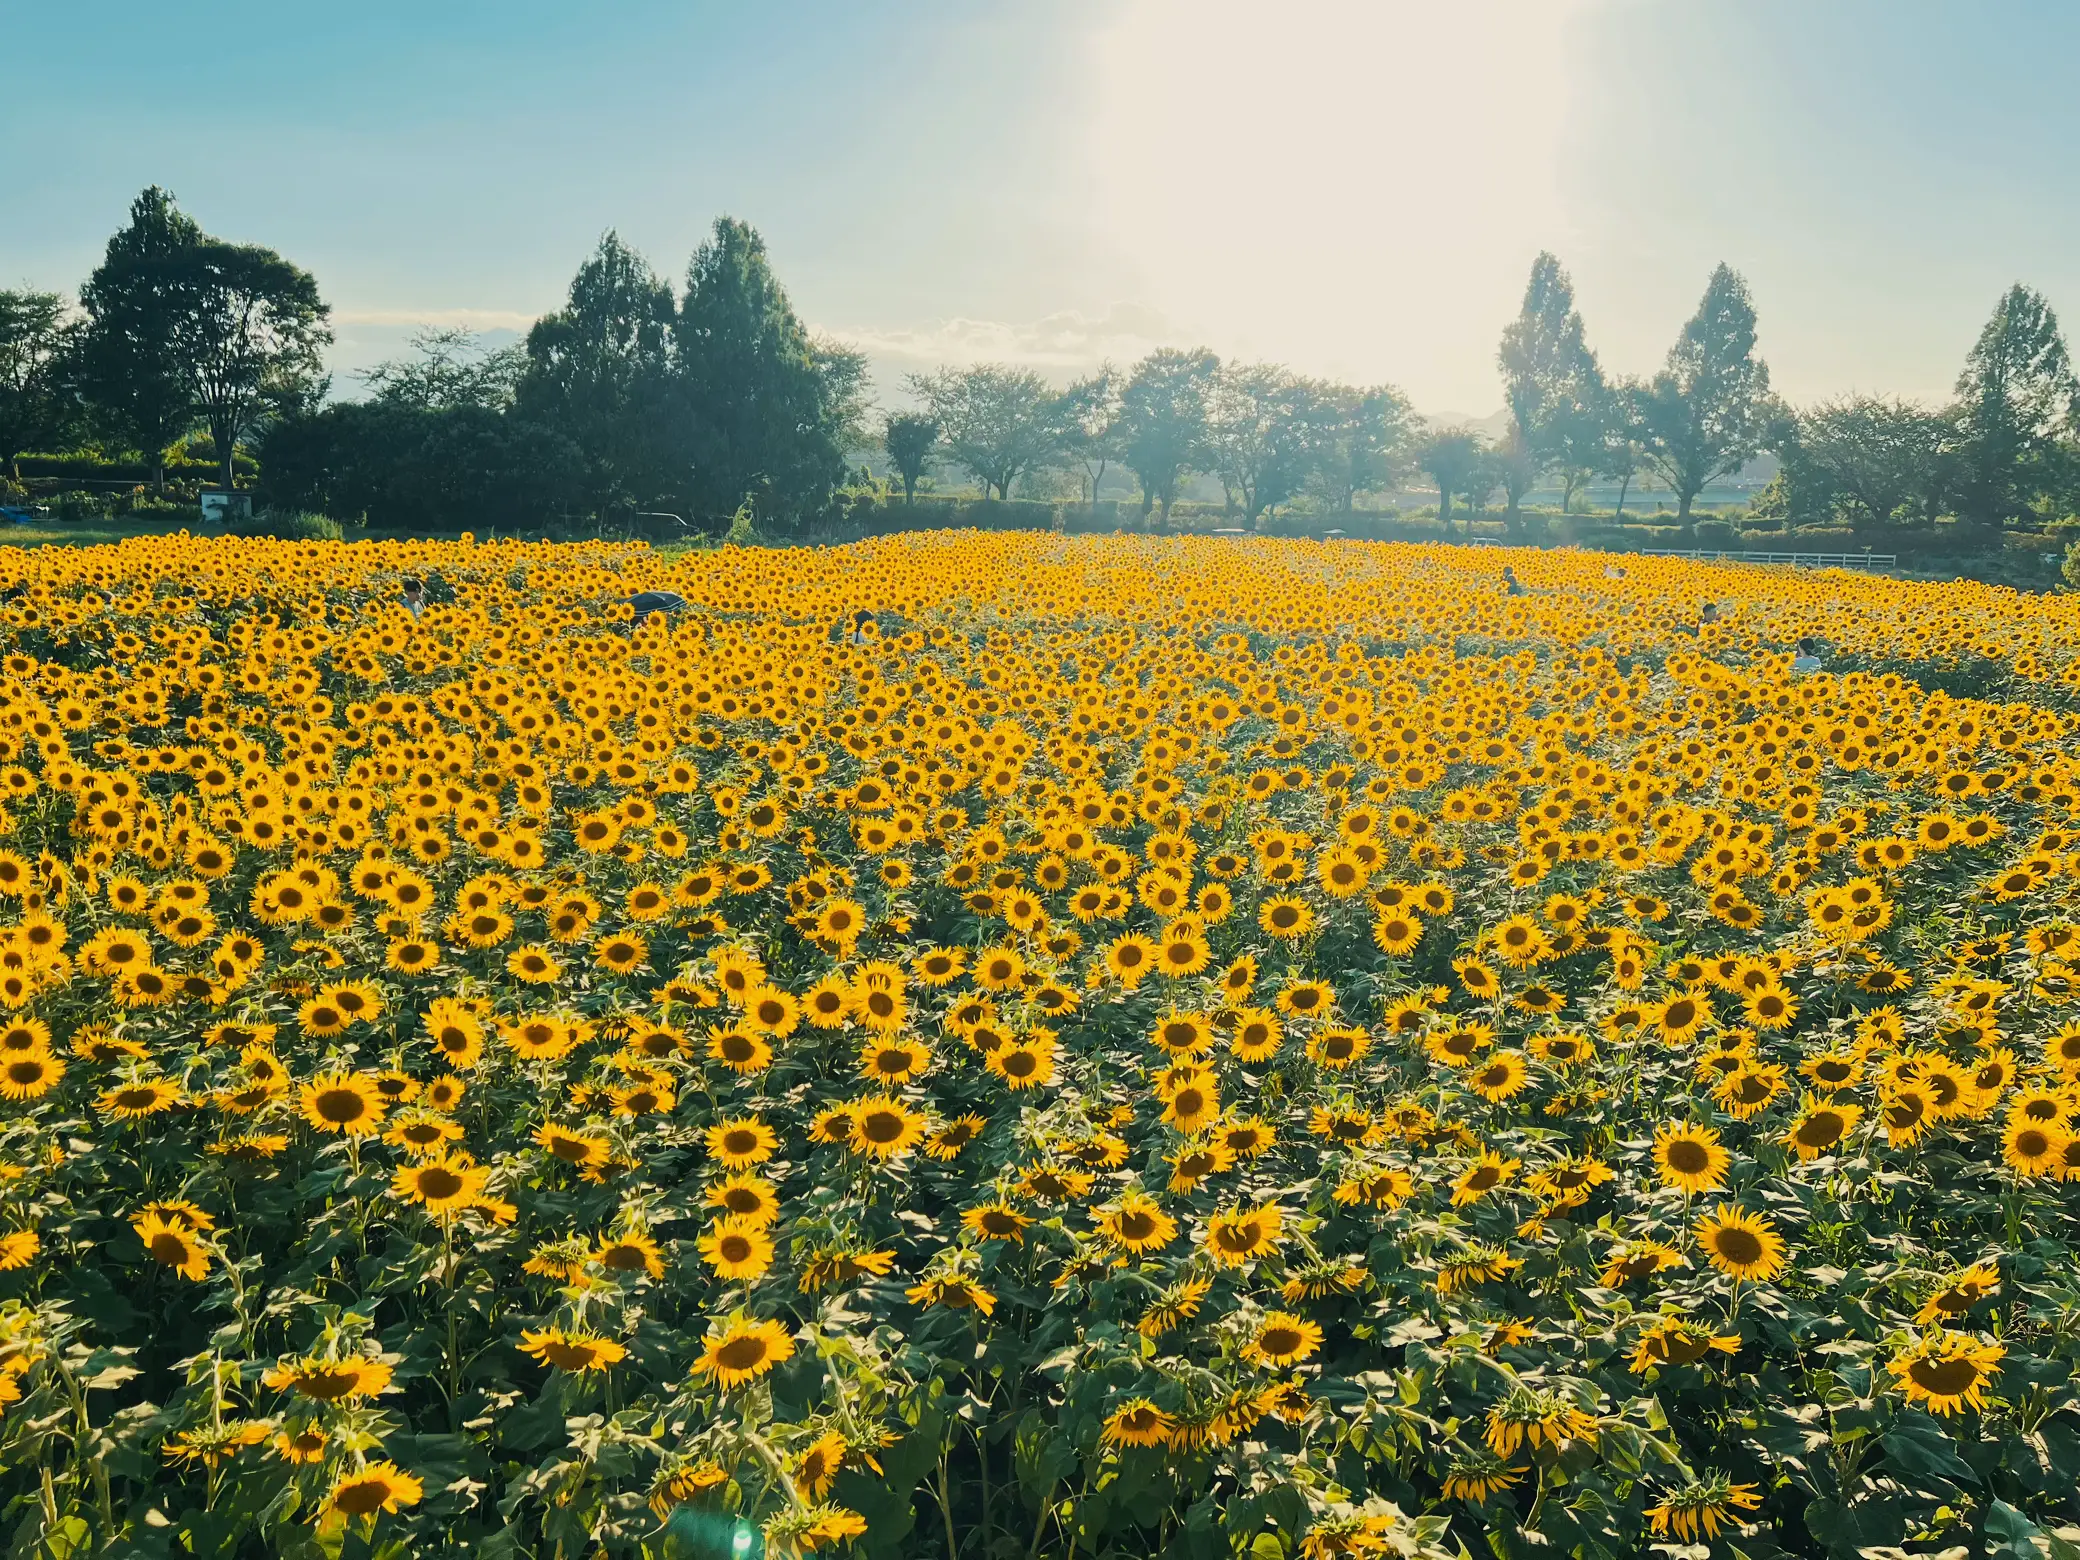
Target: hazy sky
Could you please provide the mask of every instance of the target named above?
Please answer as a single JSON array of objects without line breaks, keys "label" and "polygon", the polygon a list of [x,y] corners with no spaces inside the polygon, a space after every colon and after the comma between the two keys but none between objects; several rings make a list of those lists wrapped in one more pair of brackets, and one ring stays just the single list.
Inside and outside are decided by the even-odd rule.
[{"label": "hazy sky", "polygon": [[1855,389],[1941,396],[2002,287],[2024,279],[2080,323],[2080,100],[2067,78],[2080,49],[2080,7],[2069,0],[903,0],[366,0],[322,6],[298,0],[0,0],[0,32],[19,69],[0,98],[0,283],[76,288],[139,187],[161,182],[213,233],[271,244],[314,271],[336,309],[343,372],[391,353],[419,321],[512,329],[559,303],[572,269],[610,226],[675,277],[718,212],[755,223],[806,319],[869,349],[884,380],[943,359],[1017,358],[1058,374],[1169,342],[1282,360],[1307,371],[1402,384],[1425,410],[1485,414],[1499,405],[1493,349],[1537,250],[1553,248],[1574,273],[1591,340],[1615,371],[1651,369],[1722,258],[1750,277],[1777,386],[1799,401]]}]

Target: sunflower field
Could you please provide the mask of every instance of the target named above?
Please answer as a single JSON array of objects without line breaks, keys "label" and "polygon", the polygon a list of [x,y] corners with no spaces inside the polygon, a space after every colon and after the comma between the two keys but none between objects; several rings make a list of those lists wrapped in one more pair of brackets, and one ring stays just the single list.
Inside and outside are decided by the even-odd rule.
[{"label": "sunflower field", "polygon": [[[0,1533],[10,1556],[925,1557],[929,1560],[1392,1556],[2080,1556],[2080,602],[1978,587],[1475,548],[941,533],[824,551],[166,540],[0,554]],[[453,589],[415,616],[397,582],[435,573]],[[685,610],[631,620],[641,590],[678,592]]]}]

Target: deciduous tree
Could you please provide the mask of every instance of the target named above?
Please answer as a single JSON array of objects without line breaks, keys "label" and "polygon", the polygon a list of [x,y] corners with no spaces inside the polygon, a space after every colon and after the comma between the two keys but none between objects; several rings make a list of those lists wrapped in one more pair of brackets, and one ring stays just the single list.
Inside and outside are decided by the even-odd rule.
[{"label": "deciduous tree", "polygon": [[270,409],[297,402],[309,393],[322,373],[322,350],[332,342],[328,310],[313,276],[268,248],[207,239],[181,249],[174,263],[182,306],[174,312],[174,349],[196,410],[212,435],[223,487],[233,486],[235,447]]},{"label": "deciduous tree", "polygon": [[1111,464],[1121,458],[1120,405],[1122,378],[1109,362],[1092,375],[1072,382],[1056,401],[1053,415],[1056,441],[1062,451],[1084,471],[1087,501],[1096,505],[1098,489]]},{"label": "deciduous tree", "polygon": [[882,439],[883,447],[902,481],[905,504],[913,503],[915,489],[937,444],[940,426],[930,415],[919,413],[897,413],[889,416],[884,425]]},{"label": "deciduous tree", "polygon": [[1723,263],[1713,273],[1695,316],[1685,325],[1661,370],[1638,398],[1643,457],[1677,496],[1679,522],[1687,524],[1695,497],[1709,482],[1735,471],[1761,450],[1771,407],[1768,367],[1755,356],[1756,316],[1745,281]]},{"label": "deciduous tree", "polygon": [[939,426],[948,457],[982,484],[985,497],[1009,498],[1012,484],[1023,474],[1047,465],[1057,453],[1054,394],[1039,373],[999,364],[983,364],[912,377],[909,384]]},{"label": "deciduous tree", "polygon": [[1136,365],[1122,393],[1120,419],[1122,459],[1142,485],[1144,516],[1159,504],[1166,522],[1181,481],[1204,460],[1210,402],[1221,361],[1206,348],[1183,349],[1165,348],[1151,354]]},{"label": "deciduous tree", "polygon": [[0,290],[0,460],[17,482],[20,476],[18,457],[24,451],[49,448],[62,441],[75,418],[65,382],[66,357],[72,337],[66,304],[58,294],[45,292]]},{"label": "deciduous tree", "polygon": [[1439,492],[1439,518],[1443,531],[1450,533],[1454,494],[1463,493],[1471,494],[1471,488],[1486,457],[1485,442],[1477,431],[1461,427],[1448,427],[1431,431],[1418,444],[1415,457],[1417,466],[1432,478]]},{"label": "deciduous tree", "polygon": [[1944,419],[1921,406],[1902,399],[1856,396],[1820,404],[1798,418],[1795,436],[1780,453],[1787,471],[1795,471],[1793,486],[1808,482],[1839,507],[1847,509],[1853,525],[1862,532],[1884,527],[1904,510],[1915,509],[1927,516],[1935,499],[1945,434]]}]

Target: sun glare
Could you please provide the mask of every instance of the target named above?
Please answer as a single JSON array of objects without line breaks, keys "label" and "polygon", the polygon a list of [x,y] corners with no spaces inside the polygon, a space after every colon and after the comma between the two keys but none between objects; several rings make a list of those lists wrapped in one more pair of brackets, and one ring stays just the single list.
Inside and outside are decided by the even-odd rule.
[{"label": "sun glare", "polygon": [[[1578,0],[1491,0],[1447,5],[1356,0],[1293,0],[1272,8],[1240,0],[1135,0],[1098,42],[1099,102],[1089,143],[1101,233],[1139,274],[1146,301],[1220,350],[1279,356],[1307,370],[1365,378],[1394,376],[1456,388],[1469,405],[1483,408],[1496,397],[1488,371],[1496,328],[1514,306],[1530,256],[1564,237],[1553,165],[1571,94],[1563,35]],[[1294,285],[1296,249],[1307,253],[1306,285]]]}]

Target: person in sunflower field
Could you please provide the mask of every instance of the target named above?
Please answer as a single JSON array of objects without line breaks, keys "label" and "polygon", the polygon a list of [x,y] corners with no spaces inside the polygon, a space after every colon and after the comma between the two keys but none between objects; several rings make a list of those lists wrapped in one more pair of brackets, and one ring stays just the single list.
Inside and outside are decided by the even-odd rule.
[{"label": "person in sunflower field", "polygon": [[1514,572],[1513,567],[1509,565],[1505,565],[1502,571],[1502,577],[1507,595],[1514,597],[1522,596],[1526,594],[1525,588]]},{"label": "person in sunflower field", "polygon": [[425,583],[415,576],[407,576],[402,579],[401,591],[403,603],[415,619],[421,618],[427,602]]},{"label": "person in sunflower field", "polygon": [[866,629],[876,622],[875,615],[870,609],[860,608],[853,613],[848,623],[841,623],[842,636],[843,642],[856,646],[861,646],[867,643]]},{"label": "person in sunflower field", "polygon": [[1819,641],[1811,636],[1803,636],[1797,642],[1795,655],[1791,663],[1791,669],[1794,674],[1804,675],[1820,671],[1824,664],[1820,651]]}]

